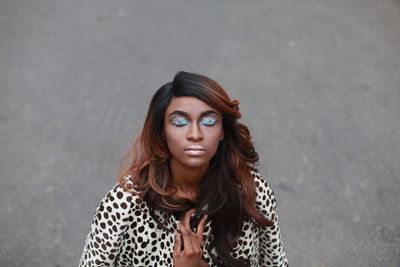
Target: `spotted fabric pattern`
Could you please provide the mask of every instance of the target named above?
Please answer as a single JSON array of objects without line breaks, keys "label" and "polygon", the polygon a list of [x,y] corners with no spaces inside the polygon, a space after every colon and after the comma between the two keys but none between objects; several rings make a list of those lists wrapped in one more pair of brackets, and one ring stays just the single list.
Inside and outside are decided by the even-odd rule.
[{"label": "spotted fabric pattern", "polygon": [[[149,207],[139,196],[126,191],[116,184],[101,201],[93,217],[90,233],[88,233],[79,265],[80,267],[93,266],[99,267],[106,266],[130,267],[135,266],[164,266],[168,267],[173,265],[172,253],[174,244],[174,229],[178,229],[177,222],[173,216],[168,216],[163,212],[156,210],[155,214],[159,220],[163,221],[169,231],[157,227],[157,223],[150,215]],[[267,218],[275,223],[269,227],[258,227],[251,219],[244,221],[239,237],[233,246],[232,255],[236,258],[248,259],[252,267],[265,266],[288,266],[288,261],[282,244],[278,219],[276,201],[273,191],[264,178],[260,177],[259,173],[252,172],[256,187],[256,201],[257,209]],[[203,248],[208,247],[213,238],[211,234],[211,221],[207,221],[204,231]],[[205,248],[203,258],[210,266],[216,266]],[[217,256],[216,250],[214,249],[210,252]]]}]

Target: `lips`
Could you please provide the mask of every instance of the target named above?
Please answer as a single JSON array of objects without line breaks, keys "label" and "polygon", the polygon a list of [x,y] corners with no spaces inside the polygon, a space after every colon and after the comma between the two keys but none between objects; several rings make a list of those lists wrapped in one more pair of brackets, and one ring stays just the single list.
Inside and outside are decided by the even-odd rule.
[{"label": "lips", "polygon": [[192,156],[200,156],[204,154],[205,152],[205,151],[204,147],[197,145],[193,145],[186,147],[184,151],[185,153],[186,154]]}]

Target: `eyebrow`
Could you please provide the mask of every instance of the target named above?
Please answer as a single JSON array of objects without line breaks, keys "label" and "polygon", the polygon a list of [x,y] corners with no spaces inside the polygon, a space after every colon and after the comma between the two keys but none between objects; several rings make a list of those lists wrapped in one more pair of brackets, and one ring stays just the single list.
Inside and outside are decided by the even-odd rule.
[{"label": "eyebrow", "polygon": [[[174,114],[183,116],[188,117],[189,117],[189,114],[183,111],[177,110],[174,111],[169,114],[169,116],[174,115]],[[212,114],[218,115],[218,113],[212,110],[210,110],[202,112],[200,116],[202,117],[207,115]]]}]

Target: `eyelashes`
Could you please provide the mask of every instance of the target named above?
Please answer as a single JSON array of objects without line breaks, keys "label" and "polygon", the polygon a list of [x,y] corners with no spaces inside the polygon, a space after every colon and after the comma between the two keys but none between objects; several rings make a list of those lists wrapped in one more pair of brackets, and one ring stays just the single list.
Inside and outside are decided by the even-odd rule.
[{"label": "eyelashes", "polygon": [[183,126],[188,124],[188,120],[182,117],[176,117],[172,119],[171,122],[174,125],[179,126]]},{"label": "eyelashes", "polygon": [[199,122],[202,124],[207,126],[211,126],[215,124],[216,122],[216,118],[212,117],[205,117]]},{"label": "eyelashes", "polygon": [[[188,124],[189,122],[186,118],[182,117],[176,117],[171,120],[171,123],[176,126],[184,126]],[[205,117],[201,119],[200,123],[206,126],[212,126],[216,123],[217,119],[213,117]]]}]

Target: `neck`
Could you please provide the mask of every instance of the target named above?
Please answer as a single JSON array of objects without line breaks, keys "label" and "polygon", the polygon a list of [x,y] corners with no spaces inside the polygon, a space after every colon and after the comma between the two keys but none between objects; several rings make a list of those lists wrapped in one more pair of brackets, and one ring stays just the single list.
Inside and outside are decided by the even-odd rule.
[{"label": "neck", "polygon": [[193,201],[196,199],[198,189],[201,181],[204,175],[208,168],[209,164],[199,167],[190,167],[183,165],[178,162],[173,158],[170,161],[171,178],[172,184],[177,190],[175,196],[189,199]]}]

